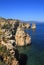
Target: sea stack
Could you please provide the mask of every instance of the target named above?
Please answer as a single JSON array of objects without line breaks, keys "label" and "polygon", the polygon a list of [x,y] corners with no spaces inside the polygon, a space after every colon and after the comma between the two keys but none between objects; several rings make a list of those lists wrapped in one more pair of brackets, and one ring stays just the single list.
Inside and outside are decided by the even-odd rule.
[{"label": "sea stack", "polygon": [[36,29],[36,24],[34,22],[31,27],[31,29]]}]

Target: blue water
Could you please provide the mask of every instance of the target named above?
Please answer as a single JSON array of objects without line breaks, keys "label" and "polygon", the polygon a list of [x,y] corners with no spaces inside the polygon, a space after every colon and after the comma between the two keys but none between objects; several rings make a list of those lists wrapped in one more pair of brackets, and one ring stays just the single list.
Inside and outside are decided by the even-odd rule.
[{"label": "blue water", "polygon": [[27,56],[27,64],[25,65],[44,65],[44,24],[43,23],[40,23],[36,24],[36,30],[35,31],[31,30],[26,30],[26,31],[30,36],[31,34],[31,40],[32,38],[31,42],[32,41],[30,46],[23,47],[19,47],[18,49],[20,54],[21,53],[28,55]]}]

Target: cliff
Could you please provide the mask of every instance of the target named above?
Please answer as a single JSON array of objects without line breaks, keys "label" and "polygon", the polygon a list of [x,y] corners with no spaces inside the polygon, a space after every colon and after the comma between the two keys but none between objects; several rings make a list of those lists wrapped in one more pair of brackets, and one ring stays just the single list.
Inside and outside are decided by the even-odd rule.
[{"label": "cliff", "polygon": [[[1,30],[2,32],[2,39],[3,37],[5,41],[9,43],[11,42],[11,44],[12,44],[11,40],[13,40],[15,43],[15,45],[19,46],[23,46],[31,43],[31,36],[27,34],[24,30],[26,29],[30,29],[30,24],[22,22],[20,22],[20,20],[7,19],[1,18],[0,19],[0,23],[1,21],[0,26],[0,36],[1,34]],[[15,38],[10,40],[10,38],[14,37],[12,38]],[[4,34],[3,32],[4,30]]]}]

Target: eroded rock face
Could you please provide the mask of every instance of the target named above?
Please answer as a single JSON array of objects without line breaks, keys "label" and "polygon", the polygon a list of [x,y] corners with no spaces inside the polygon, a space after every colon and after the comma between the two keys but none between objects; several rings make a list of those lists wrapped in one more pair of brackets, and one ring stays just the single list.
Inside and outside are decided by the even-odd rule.
[{"label": "eroded rock face", "polygon": [[31,43],[31,37],[27,34],[26,34],[22,28],[18,27],[17,30],[15,37],[17,47],[18,46],[23,46]]},{"label": "eroded rock face", "polygon": [[25,29],[29,29],[30,28],[30,24],[28,23],[21,22],[19,25],[21,27]]},{"label": "eroded rock face", "polygon": [[[5,62],[5,64],[7,64],[7,65],[19,65],[19,61],[17,57],[20,55],[17,53],[18,51],[15,51],[15,45],[17,45],[17,46],[24,46],[24,45],[27,45],[31,43],[31,37],[27,33],[25,33],[25,31],[23,30],[28,29],[30,27],[30,24],[27,23],[20,23],[19,20],[12,20],[12,19],[0,19],[0,46],[3,46],[2,48],[4,47],[5,49],[2,49],[7,51],[4,51],[3,55],[0,53],[1,55],[4,56],[3,60]],[[3,23],[3,24],[2,24]],[[13,43],[14,43],[14,44]],[[0,48],[1,48],[1,47]],[[6,47],[6,48],[5,47]],[[3,51],[2,52],[3,52]],[[9,53],[9,54],[8,53]],[[6,55],[5,55],[6,54]]]},{"label": "eroded rock face", "polygon": [[[13,49],[9,50],[7,50],[6,46],[0,45],[0,61],[1,59],[3,63],[4,62],[5,65],[19,65],[19,61],[15,58],[14,53],[15,53]],[[2,49],[2,50],[1,51],[1,49]]]},{"label": "eroded rock face", "polygon": [[26,38],[26,45],[32,44],[31,43],[31,35],[30,37],[27,33]]},{"label": "eroded rock face", "polygon": [[[3,36],[0,37],[2,37],[4,42],[6,43],[10,43],[11,44],[15,41],[16,45],[19,46],[23,46],[31,43],[31,37],[27,34],[26,34],[24,30],[29,28],[30,26],[30,24],[22,22],[19,22],[19,20],[15,20],[8,19],[4,21],[8,21],[7,22],[8,25],[12,24],[11,25],[9,29],[4,29],[5,31]],[[12,39],[11,40],[9,39],[13,36],[15,36],[15,40]],[[11,47],[11,45],[9,46]]]},{"label": "eroded rock face", "polygon": [[13,60],[11,65],[19,65],[19,62],[17,60]]},{"label": "eroded rock face", "polygon": [[27,29],[30,28],[30,24],[28,23],[26,23],[25,26]]}]

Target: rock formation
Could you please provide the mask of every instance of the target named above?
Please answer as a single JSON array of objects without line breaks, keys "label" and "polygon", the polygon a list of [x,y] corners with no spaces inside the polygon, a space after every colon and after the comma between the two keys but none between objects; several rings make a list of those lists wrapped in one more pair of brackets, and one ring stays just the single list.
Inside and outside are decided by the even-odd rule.
[{"label": "rock formation", "polygon": [[[30,45],[31,43],[31,36],[25,32],[25,30],[30,28],[30,24],[22,22],[18,21],[20,20],[16,20],[10,19],[0,18],[0,48],[4,50],[5,50],[3,54],[3,50],[1,54],[1,50],[0,52],[0,56],[3,58],[3,62],[8,65],[19,65],[19,62],[17,58],[15,58],[16,53],[14,49],[17,47],[15,46],[21,46]],[[35,24],[33,24],[31,28],[36,28]],[[3,47],[4,47],[4,48],[3,49]],[[5,47],[6,47],[6,48],[5,49]],[[6,54],[6,55],[5,56],[5,54]],[[17,57],[17,56],[16,55],[16,57]]]},{"label": "rock formation", "polygon": [[[30,24],[22,22],[18,21],[20,20],[16,20],[8,19],[0,18],[1,21],[1,25],[3,22],[6,22],[2,25],[0,26],[3,26],[1,28],[3,32],[4,29],[4,33],[1,34],[3,34],[2,38],[3,36],[3,41],[5,41],[5,43],[9,43],[12,44],[13,42],[14,41],[15,41],[15,44],[19,46],[23,46],[31,43],[31,37],[23,30],[30,28]],[[14,39],[9,40],[11,39],[9,38],[11,38],[14,37]],[[12,41],[10,40],[14,40],[13,41]]]},{"label": "rock formation", "polygon": [[16,59],[14,55],[15,55],[14,52],[15,54],[14,50],[8,50],[10,49],[7,50],[6,46],[0,45],[0,59],[4,64],[5,65],[19,65],[19,61]]},{"label": "rock formation", "polygon": [[32,29],[36,29],[36,24],[33,23],[31,27]]},{"label": "rock formation", "polygon": [[23,28],[18,27],[16,32],[15,37],[16,45],[19,46],[23,46],[31,43],[31,37],[27,34],[25,33]]},{"label": "rock formation", "polygon": [[28,23],[21,22],[20,21],[19,26],[25,29],[29,29],[30,28],[30,24]]}]

